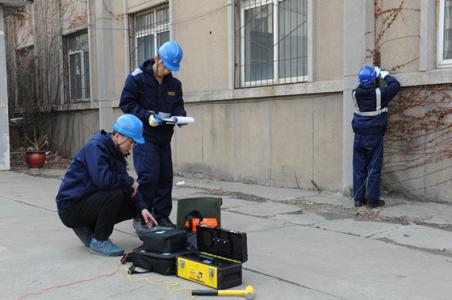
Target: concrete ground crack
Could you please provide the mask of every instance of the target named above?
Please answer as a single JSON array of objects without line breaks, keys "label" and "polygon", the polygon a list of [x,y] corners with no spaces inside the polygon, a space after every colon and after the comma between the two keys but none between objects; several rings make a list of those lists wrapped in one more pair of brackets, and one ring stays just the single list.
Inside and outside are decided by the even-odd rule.
[{"label": "concrete ground crack", "polygon": [[244,270],[254,273],[264,276],[272,278],[289,284],[307,289],[313,291],[317,292],[321,294],[330,296],[334,298],[344,300],[348,300],[346,299],[341,297],[324,291],[319,290],[315,288],[295,282],[279,277],[269,274],[255,270],[249,268],[243,267]]},{"label": "concrete ground crack", "polygon": [[259,216],[242,212],[234,210],[230,208],[226,208],[228,209],[222,209],[222,211],[226,211],[228,212],[237,214],[242,215],[254,217],[264,219],[269,219],[275,216],[276,215],[269,215]]},{"label": "concrete ground crack", "polygon": [[376,240],[387,243],[395,245],[402,247],[408,248],[414,250],[421,251],[427,253],[444,256],[447,257],[452,257],[452,252],[445,252],[441,250],[432,249],[422,248],[421,247],[404,244],[402,244],[388,238],[378,238],[374,240]]},{"label": "concrete ground crack", "polygon": [[52,212],[57,212],[57,210],[55,209],[51,209],[37,205],[27,202],[18,200],[10,199],[11,200],[18,203],[37,208]]},{"label": "concrete ground crack", "polygon": [[371,234],[367,236],[363,236],[366,238],[371,238],[375,236],[380,234],[398,230],[402,227],[406,225],[402,225],[400,226],[395,227],[397,228],[392,228],[388,230],[385,230]]},{"label": "concrete ground crack", "polygon": [[266,198],[251,194],[241,193],[243,192],[237,192],[227,191],[220,189],[214,189],[202,187],[197,186],[185,185],[186,188],[190,188],[198,190],[202,190],[208,192],[209,194],[221,196],[231,196],[241,200],[257,202],[262,202],[271,201],[271,199]]}]

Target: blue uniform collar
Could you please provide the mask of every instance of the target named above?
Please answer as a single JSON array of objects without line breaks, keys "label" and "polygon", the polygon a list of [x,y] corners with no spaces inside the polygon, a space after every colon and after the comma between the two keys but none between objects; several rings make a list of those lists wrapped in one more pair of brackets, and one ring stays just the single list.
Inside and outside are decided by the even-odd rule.
[{"label": "blue uniform collar", "polygon": [[[153,83],[157,83],[157,81],[155,78],[154,73],[152,67],[155,63],[155,59],[151,58],[153,59],[148,59],[144,61],[143,62],[140,66],[140,69],[145,73],[150,76],[151,76],[152,80]],[[171,73],[170,73],[165,76],[164,75],[163,82],[161,83],[166,83],[173,78]]]},{"label": "blue uniform collar", "polygon": [[118,148],[114,142],[110,133],[105,132],[107,131],[101,130],[96,134],[95,138],[99,140],[103,140],[105,142],[104,143],[114,156],[118,158],[124,158],[125,156]]},{"label": "blue uniform collar", "polygon": [[363,83],[359,84],[358,88],[367,89],[374,89],[376,88],[373,82],[369,83]]}]

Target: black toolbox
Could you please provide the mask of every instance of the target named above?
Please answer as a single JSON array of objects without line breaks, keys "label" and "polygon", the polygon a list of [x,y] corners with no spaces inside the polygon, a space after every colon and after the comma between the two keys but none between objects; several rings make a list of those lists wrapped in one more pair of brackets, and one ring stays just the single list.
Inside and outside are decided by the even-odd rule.
[{"label": "black toolbox", "polygon": [[[177,256],[182,255],[188,255],[193,252],[185,249],[173,252],[158,253],[146,251],[142,245],[131,253],[124,255],[121,261],[124,265],[127,262],[131,262],[132,264],[129,268],[130,273],[133,274],[137,273],[154,272],[158,273],[162,275],[176,275],[176,260]],[[143,272],[136,271],[136,267],[137,267],[147,270]]]},{"label": "black toolbox", "polygon": [[[131,274],[137,273],[154,272],[164,275],[172,275],[176,274],[176,256],[183,254],[189,254],[194,251],[187,250],[187,231],[183,230],[178,230],[174,228],[159,226],[148,228],[138,223],[134,223],[134,227],[139,237],[143,241],[143,245],[132,252],[124,255],[121,261],[123,263],[130,262],[133,264],[128,268]],[[136,271],[136,266],[146,270],[142,272]]]},{"label": "black toolbox", "polygon": [[162,253],[171,253],[177,251],[184,250],[187,245],[187,231],[171,228],[159,226],[154,227],[149,230],[138,232],[139,237],[143,242],[143,246],[146,251]]},{"label": "black toolbox", "polygon": [[198,225],[197,230],[197,253],[181,254],[177,257],[177,276],[186,279],[217,289],[225,289],[242,284],[242,263],[247,260],[247,242],[246,233],[231,231],[219,228],[212,228]]}]

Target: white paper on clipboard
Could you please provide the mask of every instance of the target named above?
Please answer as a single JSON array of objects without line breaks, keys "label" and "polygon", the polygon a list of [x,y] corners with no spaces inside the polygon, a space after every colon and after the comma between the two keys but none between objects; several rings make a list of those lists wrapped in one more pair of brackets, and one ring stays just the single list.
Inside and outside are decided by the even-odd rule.
[{"label": "white paper on clipboard", "polygon": [[164,121],[169,124],[173,124],[182,125],[190,124],[194,123],[195,119],[191,117],[177,116],[172,116],[168,118],[160,118]]}]

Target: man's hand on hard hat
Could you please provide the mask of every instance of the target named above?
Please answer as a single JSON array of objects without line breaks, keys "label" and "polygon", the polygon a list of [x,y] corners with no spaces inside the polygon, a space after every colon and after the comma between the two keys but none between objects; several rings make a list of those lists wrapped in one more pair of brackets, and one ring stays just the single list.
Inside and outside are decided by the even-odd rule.
[{"label": "man's hand on hard hat", "polygon": [[141,212],[141,214],[143,218],[144,221],[148,227],[151,227],[155,225],[158,225],[158,223],[154,217],[149,211],[148,209],[143,209]]},{"label": "man's hand on hard hat", "polygon": [[148,122],[151,127],[155,127],[163,124],[163,121],[160,116],[155,114],[151,114],[148,120]]},{"label": "man's hand on hard hat", "polygon": [[134,182],[131,186],[131,187],[133,191],[132,190],[132,195],[131,195],[133,199],[136,195],[138,190],[138,183],[134,181]]}]

